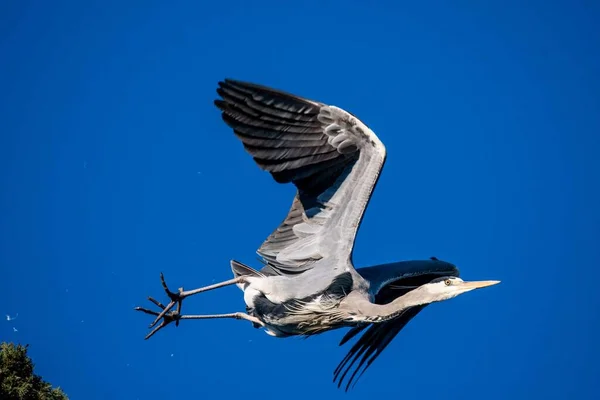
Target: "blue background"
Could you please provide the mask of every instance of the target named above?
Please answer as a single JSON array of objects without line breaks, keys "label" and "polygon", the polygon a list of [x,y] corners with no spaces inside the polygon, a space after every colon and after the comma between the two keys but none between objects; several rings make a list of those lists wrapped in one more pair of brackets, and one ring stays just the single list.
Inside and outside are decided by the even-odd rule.
[{"label": "blue background", "polygon": [[[0,6],[0,312],[18,319],[0,321],[0,339],[28,343],[38,373],[76,399],[158,399],[209,396],[351,398],[392,394],[396,398],[469,399],[599,399],[599,369],[600,189],[600,56],[599,3],[594,1],[394,2],[325,1],[108,2],[4,0]],[[226,77],[254,81],[342,107],[359,116],[386,144],[389,159],[358,235],[354,261],[359,266],[435,256],[459,265],[463,279],[502,279],[502,284],[426,308],[393,342],[346,397],[331,382],[333,370],[350,346],[338,347],[343,330],[308,339],[275,339],[241,321],[186,321],[143,341],[151,317],[132,311],[150,295],[165,299],[158,280],[162,270],[171,286],[189,289],[231,278],[231,257],[258,267],[254,251],[287,213],[295,188],[278,184],[256,167],[213,106],[217,81]],[[183,311],[195,313],[233,312],[245,308],[240,290],[230,287],[190,299]]]}]

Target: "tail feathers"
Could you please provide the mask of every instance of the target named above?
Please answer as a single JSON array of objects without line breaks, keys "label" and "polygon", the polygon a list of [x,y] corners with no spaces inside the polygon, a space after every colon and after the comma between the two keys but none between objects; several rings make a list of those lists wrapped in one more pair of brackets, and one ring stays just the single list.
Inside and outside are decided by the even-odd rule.
[{"label": "tail feathers", "polygon": [[235,278],[242,276],[250,276],[261,277],[265,275],[262,273],[242,263],[235,260],[231,260],[230,262],[233,274]]}]

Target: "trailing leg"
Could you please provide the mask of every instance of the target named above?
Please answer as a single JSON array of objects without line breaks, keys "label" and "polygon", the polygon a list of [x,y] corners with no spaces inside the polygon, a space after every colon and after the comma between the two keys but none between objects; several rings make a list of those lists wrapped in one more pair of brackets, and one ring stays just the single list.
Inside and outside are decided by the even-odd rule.
[{"label": "trailing leg", "polygon": [[[179,320],[183,318],[181,311],[182,302],[184,298],[200,293],[222,287],[246,282],[245,281],[245,277],[241,276],[219,283],[188,291],[184,291],[183,288],[179,288],[177,292],[170,291],[165,281],[163,274],[161,272],[160,276],[162,286],[170,300],[169,304],[166,307],[152,297],[147,297],[151,302],[163,309],[159,312],[152,311],[141,307],[136,307],[135,310],[144,312],[156,316],[155,320],[150,324],[149,328],[153,327],[163,318],[163,322],[145,338],[148,338],[158,330],[171,322],[175,321],[177,326],[179,325]],[[174,312],[170,310],[177,304],[177,308]]]},{"label": "trailing leg", "polygon": [[161,313],[141,307],[136,307],[135,310],[143,312],[147,314],[158,316],[163,313],[163,321],[150,332],[145,338],[147,340],[157,332],[175,320],[177,327],[181,319],[208,319],[229,318],[246,320],[264,327],[264,323],[257,318],[241,312],[224,314],[204,315],[182,315],[177,311],[171,311],[164,313],[166,307],[161,303],[151,298],[150,300],[164,311]]}]

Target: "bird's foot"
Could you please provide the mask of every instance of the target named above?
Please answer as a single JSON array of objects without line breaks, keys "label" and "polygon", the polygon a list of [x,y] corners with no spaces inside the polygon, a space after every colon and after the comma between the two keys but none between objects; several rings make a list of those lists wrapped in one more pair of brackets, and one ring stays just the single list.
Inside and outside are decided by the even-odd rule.
[{"label": "bird's foot", "polygon": [[[171,301],[165,306],[153,298],[147,297],[151,302],[163,310],[159,312],[140,307],[135,307],[135,310],[156,316],[155,320],[150,324],[149,328],[153,328],[162,318],[161,324],[154,328],[146,337],[147,339],[170,323],[174,321],[177,327],[181,319],[199,319],[222,318],[228,318],[245,319],[257,323],[262,324],[262,322],[256,318],[243,313],[235,313],[212,315],[181,315],[181,307],[183,299],[190,296],[207,291],[216,289],[222,287],[245,282],[245,277],[241,276],[233,279],[192,290],[185,291],[180,287],[177,292],[170,291],[166,284],[163,274],[161,273],[161,282],[164,290]],[[176,310],[170,310],[177,304]]]},{"label": "bird's foot", "polygon": [[166,308],[163,304],[151,297],[147,298],[157,306],[162,309],[162,313],[141,307],[135,307],[135,311],[140,311],[148,314],[156,316],[157,319],[163,318],[162,322],[151,331],[145,338],[146,340],[148,339],[160,330],[165,327],[172,322],[175,322],[177,327],[181,318],[180,312],[176,310],[165,312]]},{"label": "bird's foot", "polygon": [[[159,325],[147,335],[145,339],[147,339],[164,327],[174,321],[177,327],[181,318],[181,311],[182,301],[187,295],[183,290],[183,288],[179,288],[177,293],[170,291],[165,281],[163,273],[160,274],[161,283],[165,292],[170,300],[169,304],[165,306],[161,303],[152,297],[148,297],[149,301],[161,308],[160,312],[153,311],[142,307],[135,307],[135,311],[139,311],[156,316],[153,322],[149,325],[149,329],[153,327],[163,318],[163,322]],[[173,311],[170,310],[177,304],[177,309]]]}]

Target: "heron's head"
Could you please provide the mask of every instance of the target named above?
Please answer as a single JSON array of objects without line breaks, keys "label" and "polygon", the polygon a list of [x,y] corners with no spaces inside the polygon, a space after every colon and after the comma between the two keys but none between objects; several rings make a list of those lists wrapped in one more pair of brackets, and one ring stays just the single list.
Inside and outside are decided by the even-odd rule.
[{"label": "heron's head", "polygon": [[414,290],[416,291],[420,291],[423,298],[429,302],[441,301],[450,299],[467,292],[478,289],[494,285],[501,282],[496,280],[478,281],[464,281],[458,277],[450,276],[436,278]]}]

